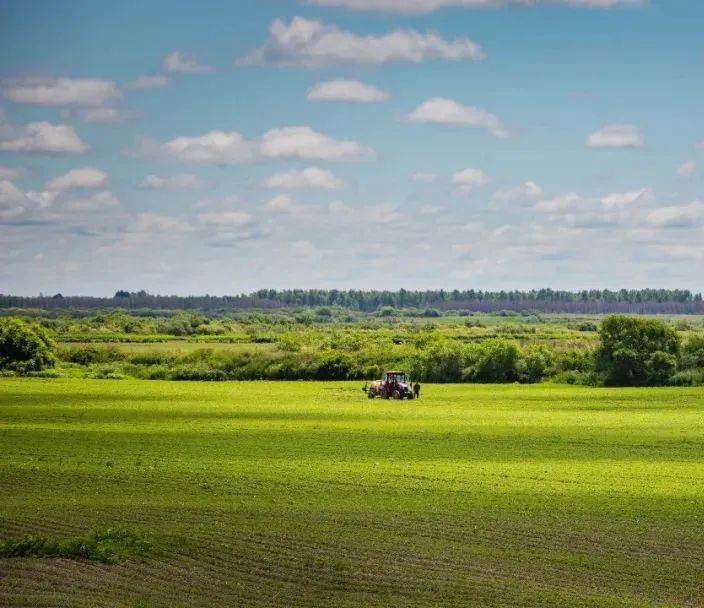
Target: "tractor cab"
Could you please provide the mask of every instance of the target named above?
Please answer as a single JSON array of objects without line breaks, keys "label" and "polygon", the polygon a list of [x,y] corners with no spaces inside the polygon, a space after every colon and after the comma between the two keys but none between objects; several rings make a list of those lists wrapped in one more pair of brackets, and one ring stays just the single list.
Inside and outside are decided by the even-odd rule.
[{"label": "tractor cab", "polygon": [[397,371],[390,371],[384,373],[382,377],[383,382],[388,385],[393,386],[406,383],[406,376],[405,372]]}]

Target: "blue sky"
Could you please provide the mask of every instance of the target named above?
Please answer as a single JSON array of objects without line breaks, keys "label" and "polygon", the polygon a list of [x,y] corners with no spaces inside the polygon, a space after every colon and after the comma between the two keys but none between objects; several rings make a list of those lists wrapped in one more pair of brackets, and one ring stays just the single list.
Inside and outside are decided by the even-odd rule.
[{"label": "blue sky", "polygon": [[172,293],[233,293],[265,287],[389,288],[678,287],[702,290],[704,219],[704,4],[693,0],[300,0],[169,2],[29,2],[0,0],[0,292],[109,294],[119,289]]}]

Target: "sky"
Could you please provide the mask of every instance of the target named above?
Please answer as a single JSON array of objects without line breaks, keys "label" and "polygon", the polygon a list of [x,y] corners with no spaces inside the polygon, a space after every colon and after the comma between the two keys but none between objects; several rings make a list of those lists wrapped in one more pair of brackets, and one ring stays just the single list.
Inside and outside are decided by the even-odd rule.
[{"label": "sky", "polygon": [[170,1],[0,0],[0,293],[109,295],[120,289],[167,294],[230,294],[270,288],[392,289],[671,288],[704,289],[704,4],[699,0],[233,0]]}]

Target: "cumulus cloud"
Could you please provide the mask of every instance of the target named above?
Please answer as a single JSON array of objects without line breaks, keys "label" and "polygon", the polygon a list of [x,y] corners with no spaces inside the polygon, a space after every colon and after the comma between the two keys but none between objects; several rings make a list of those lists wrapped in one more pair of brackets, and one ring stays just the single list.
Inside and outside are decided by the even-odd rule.
[{"label": "cumulus cloud", "polygon": [[687,228],[704,222],[704,202],[698,200],[687,204],[661,207],[650,212],[647,216],[647,222],[652,225],[658,227]]},{"label": "cumulus cloud", "polygon": [[252,215],[246,211],[238,210],[223,210],[221,211],[214,211],[197,214],[197,219],[199,223],[208,226],[222,226],[232,228],[238,228],[243,227],[251,223],[253,219]]},{"label": "cumulus cloud", "polygon": [[533,201],[542,197],[544,193],[541,187],[532,181],[527,181],[522,184],[513,187],[503,188],[496,191],[493,195],[492,199],[497,202],[513,203],[514,202],[528,202]]},{"label": "cumulus cloud", "polygon": [[125,150],[125,154],[138,158],[147,158],[206,164],[227,165],[241,164],[271,159],[289,159],[343,161],[360,161],[374,159],[375,153],[372,149],[355,141],[335,139],[305,126],[270,129],[259,139],[247,140],[238,132],[213,131],[197,136],[183,136],[164,142],[148,138],[137,138],[131,147]]},{"label": "cumulus cloud", "polygon": [[698,166],[696,162],[692,160],[684,162],[678,169],[677,172],[678,175],[683,177],[691,175],[696,172]]},{"label": "cumulus cloud", "polygon": [[23,192],[16,187],[11,181],[2,179],[4,180],[0,180],[0,204],[7,205],[13,203],[18,203],[23,201],[25,197]]},{"label": "cumulus cloud", "polygon": [[72,105],[81,106],[98,106],[116,101],[121,97],[121,93],[115,82],[101,79],[53,78],[24,77],[4,80],[2,84],[3,95],[15,103],[19,103],[52,106]]},{"label": "cumulus cloud", "polygon": [[311,101],[334,101],[368,103],[381,102],[386,101],[390,97],[389,93],[371,85],[356,80],[336,79],[315,84],[313,88],[308,92],[307,99]]},{"label": "cumulus cloud", "polygon": [[207,184],[203,179],[196,175],[187,173],[177,174],[171,176],[163,177],[152,174],[145,176],[138,185],[141,189],[162,190],[193,190],[205,188]]},{"label": "cumulus cloud", "polygon": [[306,0],[311,4],[322,6],[338,7],[353,10],[408,14],[420,14],[433,12],[440,9],[453,7],[471,9],[481,9],[520,6],[558,5],[579,8],[608,8],[622,6],[635,6],[644,4],[646,0]]},{"label": "cumulus cloud", "polygon": [[649,188],[641,188],[643,189],[619,193],[611,193],[601,198],[601,203],[606,209],[621,208],[631,206],[637,203],[649,203],[655,201],[655,193]]},{"label": "cumulus cloud", "polygon": [[165,86],[168,82],[168,77],[164,75],[142,75],[134,80],[124,84],[124,89],[146,89]]},{"label": "cumulus cloud", "polygon": [[319,159],[343,161],[348,160],[365,160],[375,157],[372,149],[354,141],[337,140],[317,132],[306,126],[288,127],[269,130],[261,138],[260,147],[261,153],[264,157],[276,159],[285,158]]},{"label": "cumulus cloud", "polygon": [[62,203],[62,207],[68,211],[83,212],[91,212],[103,210],[104,208],[117,205],[119,202],[116,196],[111,191],[101,191],[85,197],[67,200]]},{"label": "cumulus cloud", "polygon": [[510,136],[508,129],[502,124],[498,117],[484,109],[470,106],[465,106],[451,99],[437,97],[429,99],[421,104],[405,117],[408,122],[416,123],[437,124],[467,127],[474,127],[486,129],[494,137],[505,138]]},{"label": "cumulus cloud", "polygon": [[24,167],[18,166],[13,167],[0,165],[0,180],[6,180],[10,181],[23,178],[27,175],[27,171]]},{"label": "cumulus cloud", "polygon": [[10,124],[5,121],[4,113],[0,111],[0,151],[23,153],[77,153],[86,151],[88,147],[80,138],[72,127],[64,125],[55,125],[45,121],[16,125]]},{"label": "cumulus cloud", "polygon": [[412,175],[412,180],[417,182],[426,183],[431,183],[437,180],[439,176],[435,173],[427,172],[417,172]]},{"label": "cumulus cloud", "polygon": [[46,184],[46,189],[58,192],[65,190],[73,190],[79,188],[101,188],[108,183],[108,174],[101,170],[93,167],[83,167],[79,169],[72,169],[67,173],[53,179]]},{"label": "cumulus cloud", "polygon": [[167,72],[192,74],[199,73],[211,73],[216,70],[211,66],[197,62],[193,57],[180,51],[174,51],[163,58],[163,67]]},{"label": "cumulus cloud", "polygon": [[73,169],[61,176],[55,178],[46,184],[46,189],[52,191],[61,191],[74,189],[91,188],[100,188],[105,186],[108,181],[108,176],[104,171],[91,167]]},{"label": "cumulus cloud", "polygon": [[654,192],[649,187],[633,191],[611,193],[600,197],[585,197],[573,192],[542,200],[535,204],[534,208],[541,213],[548,213],[553,215],[579,213],[589,214],[589,221],[599,223],[614,221],[623,217],[615,213],[634,206],[638,204],[648,204],[655,200]]},{"label": "cumulus cloud", "polygon": [[475,189],[490,183],[490,178],[486,173],[480,169],[476,168],[467,168],[453,174],[451,180],[454,185],[458,186],[462,192],[469,193]]},{"label": "cumulus cloud", "polygon": [[410,29],[396,29],[378,36],[357,34],[317,20],[309,20],[302,17],[294,17],[289,25],[282,19],[274,20],[269,29],[269,36],[264,44],[237,62],[244,66],[278,66],[317,67],[343,63],[364,63],[379,64],[404,61],[417,63],[427,59],[468,60],[479,61],[485,56],[479,45],[466,37],[447,41],[435,32],[423,33]]},{"label": "cumulus cloud", "polygon": [[591,148],[610,148],[614,149],[631,148],[639,148],[643,146],[645,142],[645,137],[639,128],[635,125],[623,124],[612,124],[604,127],[590,134],[586,140],[586,145]]},{"label": "cumulus cloud", "polygon": [[262,185],[267,188],[291,189],[314,188],[333,190],[341,189],[345,187],[345,182],[329,171],[318,167],[309,167],[301,170],[292,170],[271,175],[266,178],[262,181]]},{"label": "cumulus cloud", "polygon": [[293,201],[292,197],[286,194],[282,194],[276,196],[263,205],[263,209],[268,212],[293,214],[302,212],[304,208]]}]

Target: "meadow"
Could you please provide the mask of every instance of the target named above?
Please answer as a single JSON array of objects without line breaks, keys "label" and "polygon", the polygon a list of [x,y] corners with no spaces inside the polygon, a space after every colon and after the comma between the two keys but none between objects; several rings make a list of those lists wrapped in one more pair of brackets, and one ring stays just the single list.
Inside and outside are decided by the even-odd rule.
[{"label": "meadow", "polygon": [[0,540],[12,542],[34,536],[57,542],[89,538],[107,539],[117,547],[110,559],[31,557],[0,558],[0,606],[561,606],[702,606],[704,599],[704,392],[701,388],[611,389],[553,385],[424,385],[421,401],[367,400],[357,382],[234,382],[206,383],[118,380],[0,378]]}]

